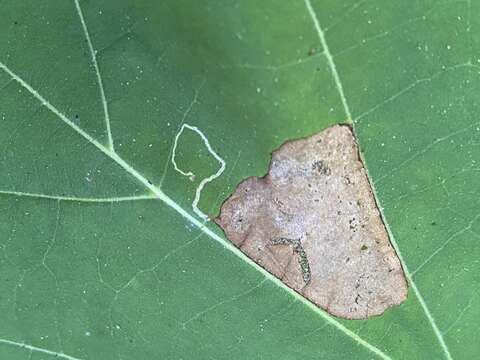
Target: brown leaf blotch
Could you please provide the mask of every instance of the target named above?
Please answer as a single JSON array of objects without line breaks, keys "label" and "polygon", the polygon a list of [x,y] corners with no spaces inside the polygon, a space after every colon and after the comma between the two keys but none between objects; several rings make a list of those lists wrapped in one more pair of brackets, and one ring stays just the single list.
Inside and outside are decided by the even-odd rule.
[{"label": "brown leaf blotch", "polygon": [[399,260],[393,248],[378,209],[364,168],[359,156],[357,144],[350,128],[344,125],[336,125],[310,137],[287,142],[273,152],[269,172],[264,178],[252,177],[240,183],[235,192],[222,206],[220,216],[214,220],[223,228],[227,237],[248,256],[287,285],[333,315],[351,319],[361,319],[381,314],[388,308],[399,304],[407,298],[407,283]]}]

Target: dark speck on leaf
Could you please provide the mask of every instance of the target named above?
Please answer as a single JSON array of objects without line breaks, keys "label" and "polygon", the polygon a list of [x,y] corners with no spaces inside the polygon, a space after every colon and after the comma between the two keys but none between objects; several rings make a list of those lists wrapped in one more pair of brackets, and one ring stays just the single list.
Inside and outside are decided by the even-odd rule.
[{"label": "dark speck on leaf", "polygon": [[327,165],[325,161],[321,160],[317,160],[313,162],[312,166],[312,170],[317,170],[320,174],[325,175],[327,176],[331,174],[331,170],[329,166]]}]

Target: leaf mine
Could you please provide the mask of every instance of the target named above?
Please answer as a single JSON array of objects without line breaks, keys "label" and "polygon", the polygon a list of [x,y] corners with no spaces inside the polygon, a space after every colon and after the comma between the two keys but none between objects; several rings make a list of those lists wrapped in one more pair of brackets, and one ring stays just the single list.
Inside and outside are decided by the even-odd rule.
[{"label": "leaf mine", "polygon": [[233,195],[224,202],[219,216],[215,220],[223,229],[227,237],[248,256],[287,285],[331,314],[348,319],[362,319],[381,314],[388,308],[402,303],[407,297],[408,288],[401,264],[390,242],[388,234],[376,204],[368,178],[359,154],[355,138],[350,128],[345,125],[336,125],[310,137],[286,142],[277,150],[273,152],[269,171],[265,177],[251,177],[240,183]]}]

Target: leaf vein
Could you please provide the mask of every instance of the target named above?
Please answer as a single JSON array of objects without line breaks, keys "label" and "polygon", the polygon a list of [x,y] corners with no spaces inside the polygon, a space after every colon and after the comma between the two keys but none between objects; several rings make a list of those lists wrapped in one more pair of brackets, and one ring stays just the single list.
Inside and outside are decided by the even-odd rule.
[{"label": "leaf vein", "polygon": [[81,360],[81,359],[68,355],[62,352],[57,352],[50,350],[30,345],[24,343],[18,342],[11,340],[0,338],[0,344],[10,345],[10,346],[23,348],[32,352],[38,352],[54,356],[55,357],[60,359],[71,360]]},{"label": "leaf vein", "polygon": [[[439,342],[447,360],[453,360],[448,347],[443,338],[443,336],[436,323],[414,281],[411,274],[408,269],[401,253],[398,245],[391,231],[387,222],[385,222],[385,226],[388,232],[392,244],[400,260],[409,283],[413,289],[436,336]],[[334,78],[336,86],[349,121],[353,119],[346,99],[337,69],[327,43],[324,32],[321,27],[318,19],[310,0],[304,0],[308,11],[311,17],[318,34],[321,43],[324,48],[325,54],[327,58],[329,66]],[[383,220],[385,217],[382,208],[379,207],[380,212]],[[372,183],[372,189],[376,195],[374,186]]]},{"label": "leaf vein", "polygon": [[121,197],[101,198],[96,198],[67,196],[36,193],[23,192],[19,191],[14,191],[0,190],[0,195],[12,196],[21,197],[28,197],[33,198],[54,200],[65,201],[77,202],[98,203],[110,203],[130,201],[150,200],[157,199],[157,197],[152,195],[125,196]]},{"label": "leaf vein", "polygon": [[313,22],[321,43],[325,55],[334,79],[335,84],[337,88],[344,110],[347,116],[347,120],[351,121],[352,117],[346,97],[344,93],[343,86],[331,53],[327,44],[324,32],[321,27],[319,21],[311,3],[310,0],[305,0],[305,4]]},{"label": "leaf vein", "polygon": [[[314,312],[321,316],[324,320],[355,341],[380,357],[385,360],[391,360],[391,358],[380,350],[366,341],[321,309],[296,292],[245,255],[242,251],[207,227],[205,223],[200,221],[189,213],[160,189],[156,187],[115,152],[107,148],[92,137],[62,113],[41,95],[29,84],[14,72],[6,65],[0,61],[0,68],[8,74],[47,108],[75,131],[103,153],[109,157],[153,193],[156,197],[174,210],[180,215],[212,239],[221,244],[224,248],[228,250],[261,273],[268,279],[294,297],[300,300]],[[69,360],[79,360],[74,358],[65,358]]]},{"label": "leaf vein", "polygon": [[109,150],[114,151],[114,143],[111,129],[110,120],[109,110],[104,88],[103,82],[95,51],[93,45],[83,14],[82,10],[79,3],[79,0],[75,0],[75,4],[76,8],[84,33],[88,46],[91,57],[91,60],[94,68],[101,97],[102,104],[104,113],[104,118],[106,126],[108,138],[108,144]]}]

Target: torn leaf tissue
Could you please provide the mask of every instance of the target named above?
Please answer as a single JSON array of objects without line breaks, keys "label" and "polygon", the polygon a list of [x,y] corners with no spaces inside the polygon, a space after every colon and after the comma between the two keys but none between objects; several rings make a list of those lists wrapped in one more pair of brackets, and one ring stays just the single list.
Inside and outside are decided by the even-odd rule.
[{"label": "torn leaf tissue", "polygon": [[231,197],[226,200],[216,221],[223,229],[227,237],[247,255],[290,287],[333,315],[351,319],[361,319],[381,314],[388,308],[399,304],[407,298],[407,283],[399,260],[392,245],[376,204],[368,178],[359,156],[357,144],[350,128],[344,125],[336,125],[310,137],[285,143],[273,153],[268,174],[262,178],[252,177],[242,182]]}]

